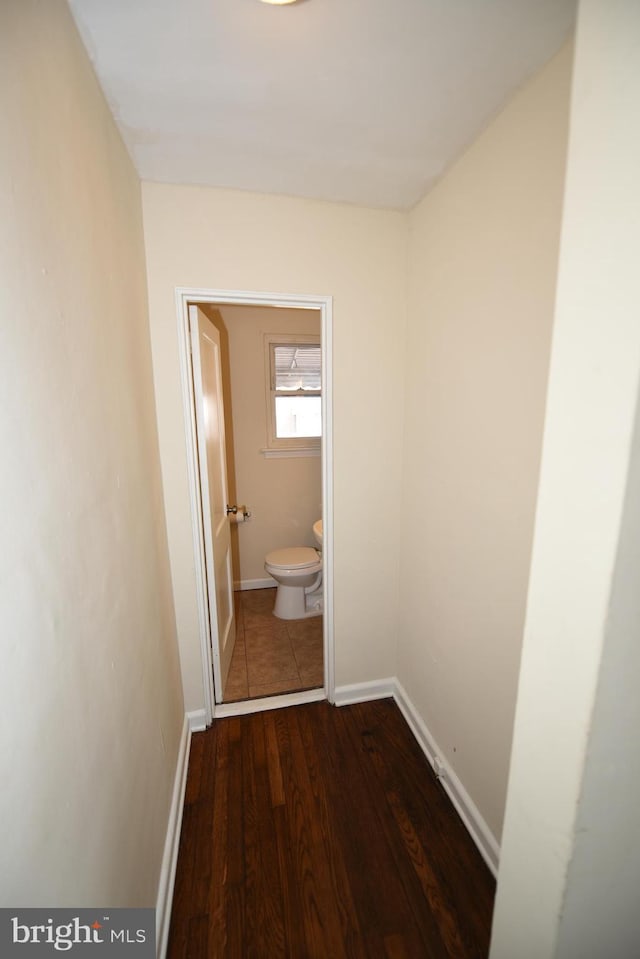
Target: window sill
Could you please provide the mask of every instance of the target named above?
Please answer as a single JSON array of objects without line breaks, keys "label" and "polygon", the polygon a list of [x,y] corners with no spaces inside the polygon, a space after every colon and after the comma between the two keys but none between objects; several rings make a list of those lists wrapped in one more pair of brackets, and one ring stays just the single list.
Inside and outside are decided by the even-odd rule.
[{"label": "window sill", "polygon": [[264,448],[260,450],[265,458],[288,458],[311,457],[318,457],[321,453],[321,446],[312,446],[314,447]]}]

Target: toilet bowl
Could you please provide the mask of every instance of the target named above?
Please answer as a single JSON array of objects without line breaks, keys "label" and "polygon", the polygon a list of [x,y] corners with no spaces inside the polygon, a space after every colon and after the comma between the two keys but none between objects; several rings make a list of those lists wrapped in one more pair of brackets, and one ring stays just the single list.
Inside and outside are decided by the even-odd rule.
[{"label": "toilet bowl", "polygon": [[276,617],[287,620],[322,615],[322,556],[317,550],[309,547],[292,547],[275,550],[266,555],[264,569],[278,583],[275,604],[273,612]]}]

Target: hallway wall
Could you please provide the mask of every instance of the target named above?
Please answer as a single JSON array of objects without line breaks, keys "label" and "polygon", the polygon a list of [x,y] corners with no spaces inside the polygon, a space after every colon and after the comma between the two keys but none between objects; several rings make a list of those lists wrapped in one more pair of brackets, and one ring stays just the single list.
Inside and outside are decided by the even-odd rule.
[{"label": "hallway wall", "polygon": [[640,752],[638,748],[640,652],[640,350],[638,251],[640,247],[640,129],[636,120],[640,93],[640,7],[635,0],[582,0],[578,18],[565,203],[547,414],[503,846],[491,948],[491,959],[626,959],[637,954],[640,941],[640,803]]},{"label": "hallway wall", "polygon": [[501,833],[517,685],[538,478],[555,289],[567,134],[571,52],[567,47],[518,94],[410,215],[408,328],[406,362],[406,397],[402,488],[403,512],[413,520],[401,525],[401,623],[397,674],[450,766],[464,786],[497,841]]},{"label": "hallway wall", "polygon": [[64,0],[4,0],[0,6],[0,113],[3,118],[0,166],[0,314],[0,446],[4,460],[0,476],[0,673],[1,841],[0,904],[7,906],[155,906],[183,714],[168,567],[151,372],[139,182],[102,96]]},{"label": "hallway wall", "polygon": [[406,254],[406,217],[398,213],[314,201],[203,188],[142,183],[155,387],[171,562],[187,709],[201,709],[204,702],[180,372],[175,297],[175,287],[329,295],[334,296],[334,440],[335,594],[336,680],[339,685],[377,679],[394,674],[398,623],[398,523],[397,496],[400,482],[403,402],[402,365],[405,330]]}]

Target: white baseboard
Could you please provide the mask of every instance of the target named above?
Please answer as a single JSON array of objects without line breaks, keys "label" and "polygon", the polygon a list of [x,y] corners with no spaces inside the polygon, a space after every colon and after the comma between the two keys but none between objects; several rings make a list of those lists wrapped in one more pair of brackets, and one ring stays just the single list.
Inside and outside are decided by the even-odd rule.
[{"label": "white baseboard", "polygon": [[191,711],[186,713],[186,719],[189,725],[189,728],[191,733],[205,730],[207,725],[206,722],[206,714],[204,709]]},{"label": "white baseboard", "polygon": [[237,702],[216,704],[214,719],[232,716],[244,715],[257,712],[289,707],[290,706],[325,700],[327,698],[323,687],[299,692],[289,693],[248,700],[242,700]]},{"label": "white baseboard", "polygon": [[434,761],[437,756],[442,774],[440,781],[493,875],[497,877],[500,851],[497,841],[461,782],[443,758],[443,753],[433,738],[424,722],[399,681],[395,680],[394,697],[407,722],[430,764],[434,767]]},{"label": "white baseboard", "polygon": [[274,588],[277,586],[277,582],[271,577],[264,578],[234,581],[234,589],[235,591],[263,589],[268,588]]},{"label": "white baseboard", "polygon": [[167,947],[180,836],[190,747],[191,731],[188,716],[185,715],[178,753],[175,776],[159,882],[156,906],[156,952],[158,959],[164,959]]},{"label": "white baseboard", "polygon": [[388,678],[388,679],[342,686],[335,689],[335,705],[340,706],[379,699],[393,697],[395,688],[395,678]]}]

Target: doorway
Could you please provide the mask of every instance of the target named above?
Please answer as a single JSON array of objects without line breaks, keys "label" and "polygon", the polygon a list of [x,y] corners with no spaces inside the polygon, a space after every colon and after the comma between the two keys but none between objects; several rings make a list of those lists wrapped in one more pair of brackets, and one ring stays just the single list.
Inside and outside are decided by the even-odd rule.
[{"label": "doorway", "polygon": [[[228,715],[326,698],[333,702],[333,636],[332,411],[331,379],[332,298],[191,289],[177,290],[177,301],[187,439],[195,564],[197,573],[200,638],[206,723],[218,715]],[[285,517],[277,503],[270,509],[253,486],[258,515],[254,521],[252,497],[238,485],[234,445],[230,444],[229,507],[238,507],[230,530],[235,542],[233,574],[236,616],[242,640],[249,636],[250,644],[240,644],[229,674],[231,686],[214,665],[220,640],[215,609],[215,583],[208,582],[203,503],[199,467],[197,418],[189,324],[189,304],[197,304],[208,317],[218,317],[225,339],[227,325],[261,312],[268,316],[269,333],[284,336],[307,322],[303,335],[311,340],[314,321],[322,344],[321,379],[322,436],[315,451],[273,451],[266,436],[255,451],[263,465],[269,464],[276,482],[297,458],[298,473],[314,468],[318,475],[317,491],[308,490],[306,507]],[[265,547],[312,546],[312,521],[323,520],[322,553],[322,615],[293,623],[272,617],[275,584],[263,570]],[[284,668],[279,681],[263,672],[263,664],[249,665],[248,655],[268,639],[257,629],[277,637],[270,659],[278,663],[277,645]],[[233,403],[226,369],[225,410],[229,407],[227,422],[233,431]],[[255,366],[246,373],[255,380],[266,381],[263,365],[258,378]],[[249,668],[245,676],[246,687],[236,667],[242,659]],[[241,406],[245,397],[241,386],[236,391],[236,405]],[[294,657],[285,658],[288,645]],[[246,463],[240,472],[247,477]],[[260,330],[260,343],[267,338]],[[240,328],[247,336],[250,327]]]}]

